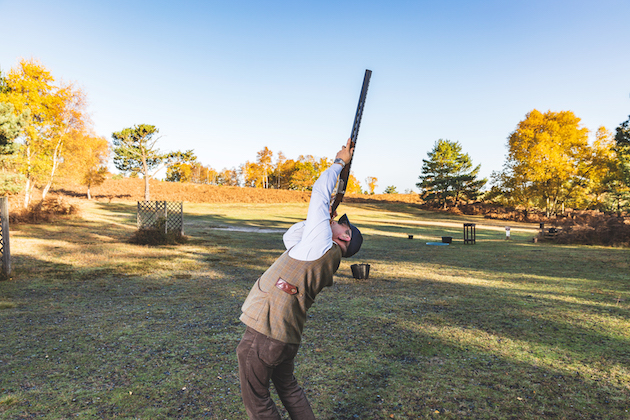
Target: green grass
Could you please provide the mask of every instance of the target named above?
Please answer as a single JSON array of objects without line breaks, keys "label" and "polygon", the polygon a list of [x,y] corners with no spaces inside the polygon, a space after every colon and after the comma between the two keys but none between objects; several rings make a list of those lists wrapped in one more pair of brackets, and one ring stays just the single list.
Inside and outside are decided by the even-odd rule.
[{"label": "green grass", "polygon": [[[364,247],[356,257],[342,262],[333,287],[322,292],[310,311],[301,348],[296,360],[296,375],[307,392],[318,419],[541,419],[630,419],[630,306],[630,250],[618,248],[558,246],[530,242],[537,226],[431,213],[401,204],[354,204],[342,206],[365,234]],[[185,205],[185,233],[189,239],[185,245],[156,247],[136,246],[126,242],[135,229],[135,204],[85,203],[82,216],[47,225],[23,225],[12,227],[13,280],[0,282],[0,418],[246,419],[240,396],[235,349],[245,328],[238,320],[241,305],[254,281],[283,250],[281,233],[253,233],[213,229],[224,226],[284,229],[305,216],[307,205]],[[462,222],[477,222],[477,245],[462,244]],[[371,263],[370,279],[353,280],[349,266],[356,262]],[[455,243],[445,248],[424,245],[452,235]],[[505,225],[510,225],[512,240],[505,240]]]}]

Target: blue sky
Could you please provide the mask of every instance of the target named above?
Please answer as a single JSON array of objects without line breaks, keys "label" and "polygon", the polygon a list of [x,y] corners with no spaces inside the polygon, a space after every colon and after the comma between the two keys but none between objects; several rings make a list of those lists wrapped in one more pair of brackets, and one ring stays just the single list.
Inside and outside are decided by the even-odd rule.
[{"label": "blue sky", "polygon": [[601,124],[612,130],[630,115],[630,58],[628,54],[630,2],[626,0],[570,1],[453,1],[183,1],[0,0],[0,69],[5,73],[22,58],[37,58],[58,79],[75,83],[86,91],[96,132],[110,139],[112,132],[141,123],[157,125],[161,133],[160,148],[165,151],[193,149],[202,163],[219,170],[255,160],[257,151],[266,146],[293,159],[303,154],[333,157],[350,133],[365,68],[373,71],[352,171],[363,184],[367,176],[378,177],[377,193],[392,184],[401,192],[416,188],[423,160],[439,138],[458,141],[486,176],[504,165],[507,137],[531,109],[574,112],[593,133]]}]

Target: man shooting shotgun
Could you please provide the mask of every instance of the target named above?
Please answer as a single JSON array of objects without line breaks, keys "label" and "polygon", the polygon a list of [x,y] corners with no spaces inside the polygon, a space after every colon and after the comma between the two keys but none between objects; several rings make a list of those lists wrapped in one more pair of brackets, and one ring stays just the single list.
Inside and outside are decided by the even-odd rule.
[{"label": "man shooting shotgun", "polygon": [[276,406],[270,396],[269,386],[272,381],[283,404],[293,420],[308,420],[316,418],[305,394],[294,375],[294,360],[300,345],[306,314],[319,292],[333,284],[333,276],[339,267],[342,257],[350,257],[360,250],[363,239],[361,233],[344,215],[337,221],[332,219],[336,213],[331,202],[331,196],[338,178],[343,169],[350,164],[354,151],[352,139],[348,139],[347,143],[338,152],[332,166],[323,172],[313,187],[306,220],[290,227],[283,237],[286,250],[262,275],[254,284],[242,307],[241,321],[248,326],[237,349],[242,397],[249,419],[281,419]]}]

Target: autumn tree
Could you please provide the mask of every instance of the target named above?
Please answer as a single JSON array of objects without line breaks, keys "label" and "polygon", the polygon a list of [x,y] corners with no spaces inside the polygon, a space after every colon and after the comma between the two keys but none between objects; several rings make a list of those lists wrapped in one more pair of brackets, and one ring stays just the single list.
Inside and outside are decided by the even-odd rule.
[{"label": "autumn tree", "polygon": [[191,165],[191,182],[201,184],[218,185],[218,179],[219,173],[210,166],[205,166],[196,162]]},{"label": "autumn tree", "polygon": [[428,154],[428,159],[423,159],[422,173],[419,177],[421,182],[415,184],[419,187],[421,197],[428,202],[434,202],[445,208],[450,201],[457,205],[460,199],[475,199],[478,195],[480,190],[486,183],[487,179],[477,179],[480,168],[480,164],[473,168],[472,160],[468,154],[462,152],[462,147],[459,142],[440,139],[434,145],[433,149]]},{"label": "autumn tree", "polygon": [[230,169],[223,168],[218,174],[217,179],[217,185],[228,186],[240,186],[241,182],[240,181],[241,175],[238,169],[234,168]]},{"label": "autumn tree", "polygon": [[271,188],[270,179],[274,170],[272,160],[273,152],[267,147],[257,152],[257,158],[255,162],[250,162],[248,161],[242,165],[242,169],[245,185],[249,187],[262,188]]},{"label": "autumn tree", "polygon": [[296,161],[292,159],[287,159],[282,151],[278,152],[278,156],[269,180],[270,186],[277,189],[290,189],[290,180],[292,175],[296,170]]},{"label": "autumn tree", "polygon": [[269,188],[269,175],[272,169],[272,160],[273,152],[266,147],[257,153],[257,163],[260,169],[261,173],[262,188]]},{"label": "autumn tree", "polygon": [[48,173],[47,181],[42,191],[42,200],[45,198],[53,183],[55,174],[60,164],[64,158],[64,148],[69,139],[75,135],[79,135],[86,130],[86,124],[90,124],[84,112],[85,106],[85,96],[81,90],[75,89],[71,86],[66,86],[60,93],[64,99],[63,104],[58,111],[59,123],[58,130],[50,146],[53,150],[49,150],[50,156],[50,167]]},{"label": "autumn tree", "polygon": [[374,177],[373,177],[367,177],[365,181],[366,181],[367,187],[367,193],[373,195],[376,187],[379,185],[377,184],[378,178]]},{"label": "autumn tree", "polygon": [[612,170],[616,157],[614,149],[614,138],[609,130],[602,126],[598,128],[595,134],[595,138],[590,147],[590,155],[585,154],[583,165],[589,167],[589,171],[585,171],[582,188],[578,189],[573,198],[567,203],[576,208],[588,208],[605,210],[607,198],[609,191],[611,176],[616,176]]},{"label": "autumn tree", "polygon": [[361,186],[360,183],[351,171],[348,178],[348,182],[346,188],[346,194],[361,194],[362,192]]},{"label": "autumn tree", "polygon": [[291,189],[301,191],[311,190],[314,183],[325,170],[332,165],[332,161],[325,157],[317,159],[311,155],[300,155],[295,165],[295,169],[291,175],[289,185]]},{"label": "autumn tree", "polygon": [[[246,161],[240,168],[244,183],[247,187],[286,189],[306,191],[310,190],[323,171],[332,165],[332,160],[326,157],[316,158],[311,155],[300,155],[297,160],[289,159],[280,151],[274,164],[272,160],[273,152],[266,147],[258,152],[256,162]],[[351,173],[345,193],[361,193],[360,184]],[[226,178],[219,176],[220,179]]]},{"label": "autumn tree", "polygon": [[9,103],[13,106],[16,115],[27,115],[27,120],[24,126],[17,164],[26,178],[24,207],[28,207],[35,183],[43,183],[42,195],[44,199],[53,182],[56,171],[63,158],[64,146],[65,142],[72,133],[82,131],[89,122],[85,110],[85,98],[83,92],[70,84],[56,84],[52,75],[45,67],[35,60],[21,60],[16,68],[11,70],[4,79],[0,95],[0,102]]},{"label": "autumn tree", "polygon": [[92,199],[91,192],[91,188],[100,185],[105,181],[105,177],[108,172],[107,166],[109,155],[109,144],[105,138],[91,133],[82,132],[80,133],[74,133],[68,140],[66,144],[66,153],[61,167],[61,171],[65,176],[78,182],[87,188],[86,194],[88,199]]},{"label": "autumn tree", "polygon": [[588,143],[588,130],[580,126],[580,119],[570,111],[552,112],[542,113],[533,109],[518,125],[516,130],[508,138],[508,156],[502,173],[495,176],[498,186],[507,194],[516,194],[527,199],[539,208],[544,208],[548,216],[555,215],[566,202],[575,198],[586,185],[589,175],[593,168],[590,157],[592,152]]},{"label": "autumn tree", "polygon": [[240,170],[243,176],[244,186],[254,188],[263,188],[263,173],[262,168],[258,164],[254,162],[246,161],[242,166],[241,164]]},{"label": "autumn tree", "polygon": [[192,182],[193,180],[195,166],[198,165],[197,159],[192,150],[184,152],[175,152],[171,154],[167,166],[166,181],[171,182]]}]

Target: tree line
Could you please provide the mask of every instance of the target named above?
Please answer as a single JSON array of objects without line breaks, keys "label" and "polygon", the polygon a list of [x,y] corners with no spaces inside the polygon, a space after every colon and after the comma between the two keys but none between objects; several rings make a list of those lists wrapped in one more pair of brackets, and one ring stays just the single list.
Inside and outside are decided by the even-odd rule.
[{"label": "tree line", "polygon": [[[289,159],[280,151],[274,161],[274,152],[265,147],[257,153],[255,161],[247,161],[237,169],[224,169],[219,172],[210,167],[205,167],[196,162],[194,155],[189,156],[189,160],[175,162],[168,166],[166,180],[178,182],[194,182],[215,185],[225,185],[272,189],[284,189],[302,191],[310,190],[320,174],[332,165],[332,159],[326,157],[316,158],[311,155],[301,155],[296,159]],[[346,192],[351,193],[361,193],[360,182],[351,174]]]},{"label": "tree line", "polygon": [[[145,199],[150,200],[149,181],[159,170],[166,169],[166,180],[172,182],[189,182],[216,185],[299,190],[310,190],[314,182],[333,162],[330,158],[301,155],[296,159],[289,159],[281,151],[276,154],[266,147],[258,152],[255,160],[246,162],[237,168],[217,170],[198,162],[193,150],[164,152],[158,149],[159,131],[154,125],[140,124],[112,133],[112,143],[95,134],[87,109],[85,93],[74,84],[59,82],[38,60],[22,60],[6,74],[0,73],[0,194],[24,193],[24,208],[29,206],[34,187],[41,188],[43,200],[58,178],[70,179],[85,185],[90,197],[90,188],[104,182],[110,153],[117,169],[127,176],[142,176],[145,180]],[[479,178],[480,166],[473,166],[471,158],[457,141],[439,139],[423,160],[418,185],[422,200],[442,207],[457,206],[460,202],[480,199],[507,205],[544,210],[549,217],[569,208],[623,212],[630,205],[630,117],[616,128],[615,134],[600,126],[589,141],[590,132],[571,111],[543,113],[535,109],[527,114],[508,137],[507,157],[502,170],[491,173],[490,190],[483,190],[489,180]],[[358,180],[351,173],[347,193],[374,193],[378,179],[368,176],[364,192]],[[387,186],[385,193],[397,193],[395,186]]]},{"label": "tree line", "polygon": [[[157,143],[159,130],[153,125],[141,124],[112,134],[113,144],[114,164],[119,171],[133,177],[140,175],[145,179],[145,200],[149,200],[149,180],[160,170],[166,168],[166,182],[188,182],[212,185],[235,186],[258,188],[285,189],[304,191],[310,190],[321,173],[332,165],[332,160],[325,157],[317,159],[311,155],[302,155],[296,160],[286,158],[282,152],[278,153],[277,159],[273,162],[273,153],[267,146],[258,152],[255,162],[247,161],[238,168],[224,169],[219,172],[209,166],[205,166],[198,162],[193,150],[164,153],[157,148]],[[360,184],[351,173],[346,193],[361,193]],[[368,187],[373,189],[377,184],[373,183]]]},{"label": "tree line", "polygon": [[543,210],[548,217],[563,212],[566,207],[577,209],[593,209],[620,213],[630,205],[630,117],[616,128],[616,135],[602,126],[595,131],[593,141],[589,141],[589,130],[580,124],[580,119],[571,111],[549,112],[543,113],[534,108],[509,136],[507,144],[508,154],[502,170],[492,172],[489,191],[482,194],[481,190],[487,183],[488,179],[478,179],[479,166],[473,168],[470,155],[463,153],[459,142],[439,139],[424,161],[418,185],[422,199],[444,207],[456,206],[463,200],[481,199],[509,206],[521,206],[527,208]]}]

